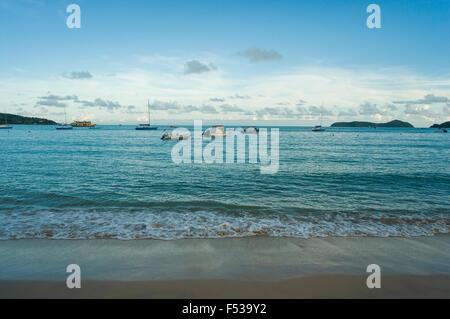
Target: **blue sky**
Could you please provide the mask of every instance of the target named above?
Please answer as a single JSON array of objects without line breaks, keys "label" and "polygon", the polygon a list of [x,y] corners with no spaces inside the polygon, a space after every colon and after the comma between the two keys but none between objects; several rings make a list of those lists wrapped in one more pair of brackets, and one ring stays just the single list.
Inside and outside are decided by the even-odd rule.
[{"label": "blue sky", "polygon": [[[419,126],[449,120],[450,88],[450,2],[441,0],[427,1],[128,1],[78,1],[0,0],[0,111],[39,116],[60,120],[65,105],[70,119],[90,119],[99,123],[134,123],[144,120],[146,100],[150,99],[156,120],[208,120],[283,121],[289,124],[308,125],[316,123],[322,113],[325,125],[338,120],[366,120],[383,121],[397,118],[410,121]],[[68,29],[66,7],[73,2],[81,7],[81,29]],[[366,8],[373,2],[381,7],[381,29],[368,29]]]}]

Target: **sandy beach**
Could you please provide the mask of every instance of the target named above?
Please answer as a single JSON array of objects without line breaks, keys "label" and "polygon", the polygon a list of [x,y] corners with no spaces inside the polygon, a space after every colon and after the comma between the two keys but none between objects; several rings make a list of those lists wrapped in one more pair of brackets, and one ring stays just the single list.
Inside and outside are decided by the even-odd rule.
[{"label": "sandy beach", "polygon": [[[58,240],[21,240],[0,242],[0,298],[7,298],[450,298],[450,255],[450,235],[410,238],[332,238],[307,240],[263,237],[213,240],[183,240],[173,241],[139,240],[129,241],[107,240],[64,241]],[[81,266],[82,289],[67,289],[65,282],[68,275],[65,271],[66,266],[75,263]],[[366,285],[366,266],[373,263],[380,265],[382,272],[381,289],[368,289]]]},{"label": "sandy beach", "polygon": [[355,275],[319,275],[315,276],[308,276],[280,281],[246,281],[224,280],[201,280],[145,281],[104,281],[88,280],[83,283],[80,289],[67,289],[64,282],[52,281],[0,281],[0,298],[93,298],[152,298],[213,299],[219,298],[230,299],[261,299],[334,298],[450,298],[450,276],[439,275],[431,276],[397,275],[390,275],[383,277],[382,288],[378,289],[368,289],[365,284],[366,277]]}]

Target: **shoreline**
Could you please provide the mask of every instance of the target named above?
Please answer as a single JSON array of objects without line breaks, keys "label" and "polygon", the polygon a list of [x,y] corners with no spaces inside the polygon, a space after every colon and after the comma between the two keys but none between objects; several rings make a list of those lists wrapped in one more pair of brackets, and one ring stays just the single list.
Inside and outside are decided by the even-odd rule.
[{"label": "shoreline", "polygon": [[81,289],[68,289],[63,281],[10,281],[0,280],[0,298],[11,299],[76,299],[80,298],[95,299],[109,298],[164,299],[306,299],[328,298],[335,299],[343,299],[356,298],[369,299],[386,298],[390,299],[405,298],[433,298],[446,299],[450,298],[450,275],[433,275],[429,276],[413,275],[389,275],[382,277],[381,289],[369,289],[366,285],[366,276],[358,275],[325,274],[294,278],[280,281],[256,281],[213,279],[196,279],[157,281],[108,281],[90,280],[82,281]]},{"label": "shoreline", "polygon": [[[431,237],[399,238],[325,238],[303,239],[258,237],[252,238],[205,239],[185,239],[172,241],[152,240],[29,240],[0,241],[0,298],[7,298],[295,298],[450,298],[450,235],[439,235]],[[81,269],[81,289],[67,289],[66,284],[67,274],[66,267],[71,264],[78,264]],[[368,264],[378,264],[381,268],[381,289],[368,289],[366,284]]]}]

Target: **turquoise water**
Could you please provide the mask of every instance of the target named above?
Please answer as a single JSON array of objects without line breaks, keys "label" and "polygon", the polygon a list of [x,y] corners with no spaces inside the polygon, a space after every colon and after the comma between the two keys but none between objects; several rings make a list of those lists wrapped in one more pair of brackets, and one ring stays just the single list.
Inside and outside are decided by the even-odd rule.
[{"label": "turquoise water", "polygon": [[402,129],[330,128],[325,132],[312,133],[308,127],[280,127],[280,167],[275,175],[260,174],[260,164],[174,164],[171,159],[171,151],[176,142],[159,140],[163,131],[135,131],[133,126],[102,126],[99,130],[81,129],[58,131],[52,126],[16,126],[11,130],[0,130],[0,239],[39,238],[69,239],[108,238],[128,239],[143,238],[163,239],[262,236],[310,238],[332,236],[427,236],[449,232],[450,218],[450,199],[449,134],[439,133],[432,129]]}]

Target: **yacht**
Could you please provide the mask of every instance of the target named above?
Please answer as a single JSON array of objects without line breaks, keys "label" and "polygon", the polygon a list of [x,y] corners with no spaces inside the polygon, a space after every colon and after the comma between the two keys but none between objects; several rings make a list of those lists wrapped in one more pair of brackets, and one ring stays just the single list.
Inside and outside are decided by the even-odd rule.
[{"label": "yacht", "polygon": [[55,128],[58,130],[70,130],[72,129],[72,125],[67,124],[66,111],[65,106],[64,109],[65,120],[64,124],[60,125],[57,127]]},{"label": "yacht", "polygon": [[204,131],[202,135],[205,137],[222,138],[226,136],[227,134],[225,131],[224,126],[222,125],[216,125],[214,126],[213,126]]},{"label": "yacht", "polygon": [[161,140],[186,140],[190,138],[191,136],[192,135],[188,132],[181,132],[176,129],[171,132],[164,130]]},{"label": "yacht", "polygon": [[325,127],[324,129],[321,125],[316,125],[318,126],[314,126],[311,130],[314,132],[316,132],[325,131]]},{"label": "yacht", "polygon": [[96,127],[96,124],[91,123],[91,121],[76,121],[71,124],[72,127],[87,127],[89,128]]},{"label": "yacht", "polygon": [[[314,132],[321,132],[325,131],[325,128],[322,127],[323,114],[321,111],[321,115],[320,124],[322,125],[317,125],[312,128],[311,130]],[[323,110],[323,103],[322,105],[322,112]]]},{"label": "yacht", "polygon": [[259,129],[255,127],[245,127],[242,131],[241,129],[241,133],[246,134],[257,134],[259,133]]},{"label": "yacht", "polygon": [[151,126],[150,119],[150,104],[148,100],[148,124],[140,124],[134,129],[139,130],[157,130],[158,127],[154,126]]}]

